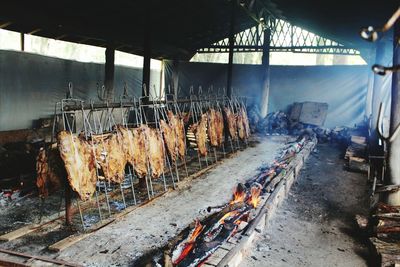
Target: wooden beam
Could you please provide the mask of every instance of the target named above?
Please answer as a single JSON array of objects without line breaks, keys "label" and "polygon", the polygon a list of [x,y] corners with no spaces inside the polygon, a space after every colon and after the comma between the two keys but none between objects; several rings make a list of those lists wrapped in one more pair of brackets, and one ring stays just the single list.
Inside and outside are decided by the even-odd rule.
[{"label": "wooden beam", "polygon": [[3,29],[7,27],[13,23],[11,22],[6,22],[1,24],[0,25],[0,29]]},{"label": "wooden beam", "polygon": [[63,34],[54,38],[56,40],[61,40],[67,36],[67,34]]},{"label": "wooden beam", "polygon": [[80,265],[79,265],[71,263],[61,260],[54,259],[41,256],[37,256],[10,250],[0,248],[0,253],[2,253],[15,256],[24,258],[37,260],[49,263],[51,263],[64,266],[75,267],[82,266]]},{"label": "wooden beam", "polygon": [[41,31],[43,29],[37,28],[39,29],[35,29],[27,33],[28,34],[32,35]]}]

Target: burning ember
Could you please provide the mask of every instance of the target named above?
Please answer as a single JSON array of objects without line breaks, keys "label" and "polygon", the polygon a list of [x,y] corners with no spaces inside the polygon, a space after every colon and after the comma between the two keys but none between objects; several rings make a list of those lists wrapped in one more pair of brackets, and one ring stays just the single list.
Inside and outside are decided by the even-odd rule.
[{"label": "burning ember", "polygon": [[260,173],[243,184],[239,183],[236,188],[232,196],[232,200],[228,204],[214,207],[208,207],[206,211],[218,210],[202,223],[197,221],[193,230],[189,233],[187,237],[175,246],[172,252],[172,262],[174,266],[199,266],[206,261],[208,257],[214,253],[223,243],[239,231],[239,227],[242,223],[247,224],[253,219],[250,214],[251,210],[257,208],[260,202],[261,197],[270,183],[288,164],[301,149],[305,145],[305,140],[303,140],[293,143],[283,150],[278,159],[277,158],[271,166],[265,167],[260,169]]},{"label": "burning ember", "polygon": [[198,221],[196,221],[196,223],[195,227],[190,233],[188,237],[184,241],[180,243],[174,251],[172,255],[172,261],[174,265],[176,265],[180,263],[188,254],[192,249],[197,238],[202,231],[203,229],[203,225]]},{"label": "burning ember", "polygon": [[260,195],[262,191],[262,186],[258,184],[259,185],[256,185],[252,186],[251,190],[251,194],[249,199],[249,203],[254,207],[252,208],[256,208],[260,200]]},{"label": "burning ember", "polygon": [[234,191],[232,202],[231,200],[230,205],[232,205],[236,203],[244,202],[244,201],[246,197],[246,189],[243,184],[240,184],[240,182],[236,188],[235,193]]}]

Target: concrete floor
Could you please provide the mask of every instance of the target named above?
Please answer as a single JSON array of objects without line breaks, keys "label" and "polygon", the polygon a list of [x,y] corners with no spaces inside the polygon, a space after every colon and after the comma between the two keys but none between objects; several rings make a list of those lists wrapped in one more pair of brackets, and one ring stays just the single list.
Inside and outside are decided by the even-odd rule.
[{"label": "concrete floor", "polygon": [[58,258],[68,261],[83,264],[87,266],[123,266],[130,265],[144,254],[155,248],[164,246],[169,240],[173,238],[197,218],[204,218],[205,214],[199,212],[210,206],[226,204],[230,199],[234,189],[238,182],[243,182],[258,172],[257,168],[266,163],[270,164],[289,138],[282,136],[275,136],[262,139],[255,147],[250,147],[231,158],[225,160],[222,164],[211,170],[208,174],[189,183],[186,188],[170,192],[147,205],[138,209],[127,215],[120,220],[102,229],[85,239],[61,252]]},{"label": "concrete floor", "polygon": [[336,148],[326,145],[317,145],[318,153],[313,153],[303,169],[299,178],[292,188],[289,196],[278,209],[266,231],[254,244],[249,254],[240,265],[245,267],[278,266],[367,266],[368,252],[363,235],[358,230],[354,218],[356,214],[368,215],[368,188],[366,182],[366,175],[344,171],[344,160],[340,159],[340,151]]}]

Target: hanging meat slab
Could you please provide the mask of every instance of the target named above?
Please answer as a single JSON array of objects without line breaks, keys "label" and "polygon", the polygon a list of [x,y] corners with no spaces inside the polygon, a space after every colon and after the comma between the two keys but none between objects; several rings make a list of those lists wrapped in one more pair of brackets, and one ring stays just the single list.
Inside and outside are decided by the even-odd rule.
[{"label": "hanging meat slab", "polygon": [[43,198],[47,197],[49,194],[58,190],[62,187],[64,180],[66,177],[66,173],[63,162],[60,156],[58,149],[51,147],[48,149],[41,148],[38,154],[36,164],[37,177],[36,182],[37,188],[38,186],[39,196]]},{"label": "hanging meat slab", "polygon": [[217,147],[218,145],[217,122],[216,113],[214,109],[209,109],[208,113],[207,111],[208,119],[208,127],[207,131],[211,146]]},{"label": "hanging meat slab", "polygon": [[241,114],[242,112],[244,126],[245,132],[245,138],[247,139],[249,138],[251,133],[250,130],[249,120],[248,118],[246,109],[242,107],[241,110]]},{"label": "hanging meat slab", "polygon": [[237,123],[235,115],[231,110],[230,108],[225,107],[224,110],[228,127],[229,133],[229,135],[233,141],[237,139],[237,132],[238,130]]},{"label": "hanging meat slab", "polygon": [[222,146],[222,145],[224,142],[224,123],[223,116],[221,111],[216,111],[216,120],[217,138],[218,146]]},{"label": "hanging meat slab", "polygon": [[[176,115],[175,114],[176,122],[176,130],[177,138],[178,154],[182,161],[185,157],[186,153],[185,131],[184,120]],[[168,113],[168,116],[174,115],[172,113]]]},{"label": "hanging meat slab", "polygon": [[143,178],[147,175],[148,171],[148,159],[146,147],[146,129],[148,129],[147,125],[143,125],[138,128],[135,128],[131,130],[131,131],[133,135],[133,148],[132,152],[133,162],[133,167],[136,173],[139,178]]},{"label": "hanging meat slab", "polygon": [[108,182],[121,183],[125,180],[125,167],[127,162],[126,158],[122,144],[123,143],[121,134],[117,132],[106,135],[102,135],[102,137],[96,139],[95,144],[94,142],[95,150],[96,162],[100,167],[104,175],[104,177]]},{"label": "hanging meat slab", "polygon": [[246,136],[245,129],[244,119],[243,116],[242,112],[238,112],[236,115],[237,121],[238,135],[241,140],[244,140]]},{"label": "hanging meat slab", "polygon": [[161,133],[156,129],[146,127],[145,131],[147,138],[147,152],[150,166],[153,178],[157,178],[161,176],[164,170],[164,146]]},{"label": "hanging meat slab", "polygon": [[119,124],[116,128],[118,138],[120,139],[126,162],[127,162],[133,166],[134,164],[134,136],[132,131],[131,130],[120,125]]},{"label": "hanging meat slab", "polygon": [[57,138],[60,155],[64,163],[67,174],[67,179],[71,187],[79,196],[81,200],[88,200],[92,196],[96,189],[96,183],[97,179],[96,175],[95,160],[91,147],[86,141],[66,131],[61,131]]},{"label": "hanging meat slab", "polygon": [[207,155],[207,114],[203,114],[201,117],[200,121],[189,126],[187,136],[191,147],[197,147],[198,150],[200,155],[205,156]]},{"label": "hanging meat slab", "polygon": [[170,156],[172,162],[176,162],[177,150],[177,137],[175,129],[176,129],[172,123],[171,118],[169,124],[163,120],[160,120],[160,128],[162,132],[169,156]]}]

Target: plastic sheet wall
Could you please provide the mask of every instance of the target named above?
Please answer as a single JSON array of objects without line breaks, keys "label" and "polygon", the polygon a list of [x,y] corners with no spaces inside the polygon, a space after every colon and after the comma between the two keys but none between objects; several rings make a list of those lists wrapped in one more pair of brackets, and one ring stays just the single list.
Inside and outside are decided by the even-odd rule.
[{"label": "plastic sheet wall", "polygon": [[[42,56],[33,54],[11,51],[4,51],[0,50],[0,131],[31,128],[34,120],[45,117],[51,116],[54,112],[54,107],[55,103],[65,97],[69,81],[73,83],[74,93],[74,97],[85,100],[91,99],[96,100],[97,96],[96,83],[103,84],[104,78],[104,64],[85,63]],[[115,68],[115,80],[114,84],[115,90],[114,97],[118,99],[123,91],[124,82],[127,83],[129,94],[141,95],[141,91],[142,69],[117,66]],[[160,71],[152,71],[152,83],[159,89],[160,83]]]},{"label": "plastic sheet wall", "polygon": [[[362,121],[365,115],[366,100],[369,66],[271,66],[270,75],[270,87],[269,112],[279,110],[285,110],[294,102],[313,101],[329,103],[329,109],[325,127],[342,126],[351,126]],[[226,76],[227,64],[189,63],[179,62],[179,85],[182,89],[181,95],[187,95],[189,86],[193,86],[196,92],[198,86],[202,86],[204,91],[212,85],[214,89],[226,87]],[[235,94],[248,96],[251,102],[260,104],[261,94],[262,65],[234,65],[232,82]],[[165,68],[166,85],[171,84],[172,68],[173,64],[166,61]]]}]

